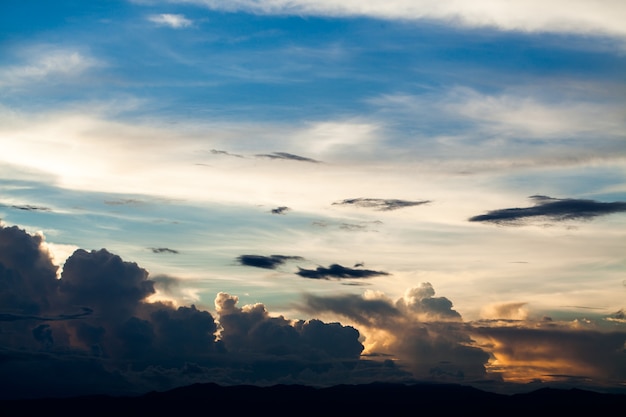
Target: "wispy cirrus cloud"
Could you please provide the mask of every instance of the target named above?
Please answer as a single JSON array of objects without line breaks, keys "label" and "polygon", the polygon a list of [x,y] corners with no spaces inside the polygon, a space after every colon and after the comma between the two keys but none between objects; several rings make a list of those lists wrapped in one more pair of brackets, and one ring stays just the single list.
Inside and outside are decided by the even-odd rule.
[{"label": "wispy cirrus cloud", "polygon": [[317,163],[321,162],[314,159],[293,154],[285,152],[273,152],[269,154],[257,154],[256,156],[258,157],[271,159],[288,160],[298,161],[303,162],[308,162]]},{"label": "wispy cirrus cloud", "polygon": [[54,83],[71,80],[91,68],[98,66],[101,62],[82,51],[51,45],[36,45],[19,51],[15,64],[6,66],[0,68],[0,87],[14,88],[37,83]]},{"label": "wispy cirrus cloud", "polygon": [[358,207],[371,208],[380,211],[388,211],[430,203],[430,200],[413,201],[397,199],[360,198],[354,198],[352,199],[345,199],[341,201],[332,203],[333,205],[354,206]]},{"label": "wispy cirrus cloud", "polygon": [[578,220],[587,220],[602,216],[623,212],[626,212],[626,202],[619,201],[606,203],[593,200],[581,199],[561,199],[538,195],[529,197],[535,202],[535,205],[530,207],[498,209],[490,211],[485,214],[471,217],[468,221],[475,222],[488,222],[498,224],[511,224],[515,225],[524,220],[546,218],[553,221]]},{"label": "wispy cirrus cloud", "polygon": [[500,2],[492,0],[482,0],[471,2],[461,2],[453,0],[392,0],[383,2],[373,1],[348,0],[340,2],[329,0],[237,0],[226,2],[215,0],[178,0],[177,2],[199,4],[215,10],[242,11],[260,14],[295,15],[317,15],[337,17],[358,16],[406,21],[428,19],[459,24],[470,27],[491,27],[503,30],[513,30],[529,32],[543,32],[596,34],[626,37],[626,31],[623,22],[626,17],[626,5],[618,0],[606,0],[600,8],[594,1],[580,0],[557,0],[547,4],[539,0],[520,0],[508,2],[504,5]]}]

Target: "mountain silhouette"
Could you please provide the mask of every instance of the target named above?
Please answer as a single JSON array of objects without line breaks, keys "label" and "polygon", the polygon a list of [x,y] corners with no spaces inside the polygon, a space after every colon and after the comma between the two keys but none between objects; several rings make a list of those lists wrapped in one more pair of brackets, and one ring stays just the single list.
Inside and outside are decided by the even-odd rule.
[{"label": "mountain silhouette", "polygon": [[324,388],[299,385],[278,385],[266,387],[248,385],[225,386],[210,383],[191,385],[161,392],[151,392],[136,396],[84,396],[69,398],[52,398],[0,401],[1,414],[6,417],[43,415],[84,416],[176,416],[251,415],[280,417],[285,416],[386,416],[452,416],[474,414],[485,416],[514,416],[545,415],[551,413],[573,416],[608,415],[626,409],[626,394],[601,393],[578,389],[564,389],[544,388],[526,393],[508,395],[484,391],[468,386],[449,384],[417,384],[411,385],[384,383],[376,383],[360,385],[340,385]]}]

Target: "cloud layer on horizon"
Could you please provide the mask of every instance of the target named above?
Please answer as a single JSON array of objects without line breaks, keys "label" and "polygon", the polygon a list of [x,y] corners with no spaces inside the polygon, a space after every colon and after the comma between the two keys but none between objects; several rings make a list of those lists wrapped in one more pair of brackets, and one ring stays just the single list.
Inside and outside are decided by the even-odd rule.
[{"label": "cloud layer on horizon", "polygon": [[[522,358],[538,370],[552,374],[579,374],[586,368],[592,379],[601,380],[603,371],[613,380],[626,378],[625,353],[614,350],[626,342],[626,332],[567,327],[548,321],[540,330],[526,328],[521,321],[499,325],[495,322],[465,323],[448,298],[435,296],[434,288],[428,282],[407,290],[404,296],[394,301],[380,292],[367,292],[363,295],[305,296],[300,308],[315,317],[330,314],[345,318],[351,325],[317,319],[291,320],[282,316],[272,316],[262,303],[238,306],[238,297],[220,291],[215,298],[215,314],[197,308],[147,300],[163,285],[172,286],[175,279],[164,277],[150,278],[146,270],[103,249],[88,251],[78,249],[66,260],[60,280],[56,278],[57,267],[52,263],[42,235],[31,235],[16,227],[1,227],[0,232],[1,333],[0,374],[12,380],[12,388],[2,396],[26,396],[53,395],[58,390],[73,394],[105,392],[138,392],[206,381],[228,384],[294,382],[312,384],[422,379],[464,382],[491,380],[499,374],[489,374],[489,367],[497,366],[501,375],[512,375]],[[523,340],[529,342],[539,338],[552,353],[553,365],[540,365],[545,358],[532,350],[515,350]],[[91,374],[99,385],[80,384],[86,372]],[[372,361],[360,353],[395,359],[391,362]],[[594,354],[599,348],[612,354],[598,361]],[[52,377],[60,371],[66,376],[63,383]],[[563,339],[568,341],[567,353],[560,354]],[[491,364],[493,354],[499,360]],[[472,340],[479,336],[481,344]]]}]

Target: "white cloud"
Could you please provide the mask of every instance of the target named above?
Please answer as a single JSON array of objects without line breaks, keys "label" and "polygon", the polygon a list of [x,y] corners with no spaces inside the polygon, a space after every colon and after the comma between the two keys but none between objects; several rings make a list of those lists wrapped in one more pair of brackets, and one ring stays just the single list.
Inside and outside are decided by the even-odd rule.
[{"label": "white cloud", "polygon": [[448,99],[450,104],[444,105],[447,110],[480,123],[484,129],[502,136],[518,135],[540,138],[565,137],[593,134],[622,137],[625,128],[622,109],[610,103],[598,103],[579,101],[564,101],[554,102],[538,97],[515,94],[485,95],[469,89],[452,90]]},{"label": "white cloud", "polygon": [[563,32],[567,33],[600,34],[622,37],[626,37],[626,3],[620,0],[555,0],[547,2],[540,0],[516,0],[512,1],[486,0],[465,1],[461,0],[398,0],[378,1],[346,0],[339,2],[335,0],[233,0],[226,2],[219,0],[172,0],[178,3],[190,3],[203,5],[212,9],[232,11],[240,10],[254,13],[269,14],[346,16],[364,16],[387,19],[413,20],[418,19],[431,19],[449,21],[473,27],[493,27],[503,30],[515,30],[537,32]]},{"label": "white cloud", "polygon": [[159,25],[169,26],[176,29],[183,28],[191,26],[193,22],[189,19],[187,19],[184,15],[180,14],[157,14],[148,16],[148,20]]},{"label": "white cloud", "polygon": [[78,51],[69,49],[56,48],[45,45],[40,45],[21,52],[24,57],[23,62],[17,64],[4,67],[0,67],[0,87],[15,87],[33,83],[44,82],[56,82],[78,76],[87,70],[99,64],[97,60]]}]

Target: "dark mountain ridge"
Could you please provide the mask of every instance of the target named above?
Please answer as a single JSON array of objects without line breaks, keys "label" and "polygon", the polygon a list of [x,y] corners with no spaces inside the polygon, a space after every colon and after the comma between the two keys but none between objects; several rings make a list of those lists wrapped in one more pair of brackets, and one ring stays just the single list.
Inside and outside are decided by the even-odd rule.
[{"label": "dark mountain ridge", "polygon": [[460,414],[501,415],[513,416],[552,412],[574,416],[607,415],[626,409],[626,394],[601,393],[578,389],[565,389],[543,388],[527,393],[507,395],[484,391],[468,386],[449,384],[417,384],[411,385],[384,383],[376,383],[360,385],[340,385],[324,388],[317,388],[300,385],[278,385],[266,387],[248,385],[225,386],[210,383],[192,385],[161,392],[152,392],[137,396],[109,396],[103,395],[74,397],[0,401],[1,414],[7,417],[40,415],[87,416],[171,416],[185,414],[207,416],[219,413],[223,410],[232,415],[243,415],[249,413],[266,416],[451,416]]}]

